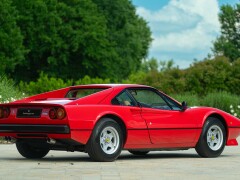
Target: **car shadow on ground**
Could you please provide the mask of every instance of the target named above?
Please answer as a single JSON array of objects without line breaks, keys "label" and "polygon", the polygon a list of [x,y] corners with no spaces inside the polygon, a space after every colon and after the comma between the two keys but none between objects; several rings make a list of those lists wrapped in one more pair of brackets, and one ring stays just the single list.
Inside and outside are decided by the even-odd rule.
[{"label": "car shadow on ground", "polygon": [[173,159],[184,158],[200,158],[197,154],[193,154],[189,153],[190,154],[184,153],[160,153],[162,152],[156,153],[156,152],[153,154],[151,153],[143,156],[139,155],[126,154],[120,155],[118,159],[128,160],[132,160],[147,159],[170,159],[175,158]]},{"label": "car shadow on ground", "polygon": [[[12,157],[1,157],[0,159],[2,160],[24,162],[40,162],[38,163],[45,162],[50,162],[54,163],[61,162],[67,162],[71,164],[73,162],[93,162],[87,154],[79,153],[80,154],[70,155],[68,156],[67,154],[66,156],[55,154],[57,155],[49,155],[41,159],[27,159],[20,156],[18,157],[20,158]],[[192,153],[175,153],[155,152],[143,156],[133,155],[129,153],[123,153],[118,157],[117,161],[120,160],[126,161],[143,160],[150,160],[154,159],[158,160],[165,159],[191,159],[202,158],[196,154]],[[221,156],[217,158],[222,158],[234,156],[235,155],[221,155]]]}]

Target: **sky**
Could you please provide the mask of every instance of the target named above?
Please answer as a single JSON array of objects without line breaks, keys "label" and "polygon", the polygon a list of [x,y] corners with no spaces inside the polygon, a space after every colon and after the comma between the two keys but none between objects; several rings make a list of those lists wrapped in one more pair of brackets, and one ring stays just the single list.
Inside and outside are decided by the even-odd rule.
[{"label": "sky", "polygon": [[183,69],[189,67],[194,60],[202,60],[207,57],[208,54],[211,54],[211,50],[213,42],[220,33],[220,24],[218,18],[218,14],[220,11],[220,7],[225,4],[235,5],[236,3],[240,3],[240,0],[132,0],[132,3],[136,6],[137,14],[142,17],[147,21],[152,33],[153,40],[149,50],[148,58],[154,57],[161,61],[174,60],[174,63]]}]

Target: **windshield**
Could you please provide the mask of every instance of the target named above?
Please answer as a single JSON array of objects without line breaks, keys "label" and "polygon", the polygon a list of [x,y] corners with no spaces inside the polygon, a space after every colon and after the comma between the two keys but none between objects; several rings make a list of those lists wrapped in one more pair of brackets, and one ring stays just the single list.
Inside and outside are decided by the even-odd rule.
[{"label": "windshield", "polygon": [[106,89],[108,88],[82,88],[80,89],[74,89],[69,91],[65,97],[68,98],[73,98],[77,99],[80,98],[96,93]]}]

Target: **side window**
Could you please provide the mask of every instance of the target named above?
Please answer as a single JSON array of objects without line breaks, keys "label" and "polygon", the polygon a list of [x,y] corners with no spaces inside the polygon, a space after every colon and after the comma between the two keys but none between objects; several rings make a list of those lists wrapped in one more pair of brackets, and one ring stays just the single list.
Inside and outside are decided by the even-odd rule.
[{"label": "side window", "polygon": [[162,98],[159,94],[151,90],[145,89],[130,89],[129,91],[139,104],[143,107],[154,108],[158,109],[171,110],[171,109],[167,103]]},{"label": "side window", "polygon": [[173,110],[181,110],[182,109],[180,105],[177,103],[173,101],[173,100],[166,96],[164,96],[165,100],[169,103]]},{"label": "side window", "polygon": [[136,102],[131,98],[129,96],[127,92],[125,91],[123,92],[118,95],[111,101],[113,105],[117,105],[128,106],[136,106]]}]

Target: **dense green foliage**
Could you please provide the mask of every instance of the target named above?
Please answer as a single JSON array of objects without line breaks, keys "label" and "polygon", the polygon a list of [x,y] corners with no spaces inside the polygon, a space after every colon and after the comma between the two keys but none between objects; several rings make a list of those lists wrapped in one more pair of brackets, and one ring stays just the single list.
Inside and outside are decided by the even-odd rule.
[{"label": "dense green foliage", "polygon": [[135,8],[129,0],[115,0],[114,3],[110,0],[76,0],[72,1],[64,0],[26,0],[22,1],[16,0],[4,0],[0,2],[0,23],[4,25],[4,29],[0,31],[0,45],[1,51],[0,58],[1,62],[0,69],[0,73],[5,73],[16,80],[28,81],[37,79],[42,71],[49,76],[64,79],[64,80],[71,79],[77,80],[87,75],[92,77],[109,78],[117,80],[127,77],[132,72],[138,70],[141,64],[141,59],[146,57],[149,45],[151,41],[151,34],[146,22],[136,14]]},{"label": "dense green foliage", "polygon": [[0,76],[0,103],[5,103],[16,100],[16,99],[20,99],[20,98],[24,97],[25,94],[20,92],[16,86],[15,85],[14,81],[10,79],[8,79],[4,76]]},{"label": "dense green foliage", "polygon": [[19,87],[22,92],[24,92],[29,95],[39,94],[39,93],[55,90],[69,86],[73,85],[96,84],[105,84],[110,83],[110,79],[92,78],[91,78],[88,76],[84,76],[83,78],[76,81],[70,80],[65,81],[60,78],[49,77],[47,74],[41,73],[40,72],[40,77],[38,78],[36,82],[32,81],[28,83],[22,81],[19,83]]},{"label": "dense green foliage", "polygon": [[239,115],[240,109],[239,110],[240,100],[240,96],[236,95],[226,92],[211,92],[213,93],[209,93],[204,96],[199,96],[195,94],[187,93],[177,94],[173,94],[172,97],[173,97],[179,101],[179,102],[186,101],[189,106],[203,106],[214,107],[225,111],[231,113],[231,105],[235,110],[235,112],[238,112],[238,116],[240,117],[240,113]]},{"label": "dense green foliage", "polygon": [[152,86],[163,91],[168,94],[179,94],[188,92],[191,94],[196,94],[200,96],[203,96],[209,93],[221,91],[230,92],[230,93],[240,95],[240,58],[232,63],[230,63],[228,59],[224,57],[217,57],[214,59],[206,59],[203,61],[193,63],[193,65],[187,69],[182,70],[174,66],[172,61],[166,62],[162,62],[158,63],[156,59],[152,59],[143,63],[139,71],[130,75],[129,77],[124,80],[120,81],[111,81],[110,79],[94,78],[87,76],[79,80],[71,80],[65,81],[60,78],[54,78],[42,73],[36,82],[32,82],[28,83],[21,82],[20,85],[21,90],[30,94],[35,94],[72,85],[87,84],[117,83],[144,84]]},{"label": "dense green foliage", "polygon": [[240,57],[240,4],[236,4],[235,6],[225,5],[221,6],[221,11],[219,15],[219,19],[221,24],[221,36],[217,38],[217,39],[214,43],[214,52],[218,55],[224,55],[229,58],[232,62]]},{"label": "dense green foliage", "polygon": [[65,82],[61,79],[59,78],[49,77],[48,75],[41,73],[39,78],[38,78],[36,82],[32,81],[29,83],[23,82],[22,80],[19,84],[19,87],[21,91],[29,95],[39,94],[40,93],[45,92],[62,88],[73,85],[72,84],[72,81],[69,81]]},{"label": "dense green foliage", "polygon": [[[147,51],[149,47],[149,43],[151,40],[151,33],[149,28],[146,28],[148,23],[144,20],[135,13],[135,7],[127,0],[114,0],[114,4],[112,0],[93,0],[97,5],[97,6],[107,20],[107,38],[111,45],[115,50],[112,57],[114,60],[111,61],[109,65],[114,73],[120,73],[119,77],[117,80],[125,78],[132,72],[136,72],[139,68],[141,64],[141,60],[147,55]],[[110,70],[107,77],[111,77],[109,73],[111,72]]]},{"label": "dense green foliage", "polygon": [[24,49],[22,45],[22,42],[23,38],[21,34],[20,30],[16,23],[16,17],[18,16],[17,12],[15,8],[11,6],[11,1],[7,0],[1,0],[0,5],[0,74],[7,71],[12,73],[17,65],[21,63],[24,57]]},{"label": "dense green foliage", "polygon": [[240,80],[239,78],[239,74],[235,74],[236,68],[234,67],[239,67],[240,59],[234,62],[235,63],[230,63],[228,59],[223,57],[217,57],[216,59],[210,60],[206,59],[205,61],[195,63],[192,67],[187,70],[186,71],[185,77],[186,85],[186,90],[200,94],[205,94],[209,92],[220,91],[226,91],[237,94],[240,94],[240,90],[239,88],[235,86],[231,86],[232,82],[237,82]]},{"label": "dense green foliage", "polygon": [[86,74],[92,73],[93,69],[99,66],[100,70],[106,66],[100,66],[101,56],[105,53],[107,48],[105,18],[97,11],[97,7],[90,1],[82,0],[70,1],[58,0],[30,0],[22,1],[14,0],[13,3],[16,7],[19,13],[18,24],[24,37],[24,45],[28,51],[27,55],[25,57],[25,63],[17,67],[14,74],[16,78],[20,77],[21,79],[26,80],[36,79],[41,71],[51,75],[60,77],[64,79],[80,77]]},{"label": "dense green foliage", "polygon": [[[156,69],[151,69],[150,67],[146,67],[146,62],[143,70],[129,76],[130,77],[126,80],[122,82],[126,83],[134,83],[147,84],[155,87],[162,90],[167,93],[181,93],[188,92],[201,95],[204,95],[210,92],[225,91],[240,95],[240,86],[237,85],[240,84],[240,59],[236,60],[231,64],[228,59],[224,57],[217,57],[213,59],[206,59],[202,61],[193,63],[193,65],[187,69],[182,70],[177,67],[172,66],[172,62],[165,63],[165,64],[169,64],[165,67],[159,67]],[[155,62],[148,62],[149,65]],[[160,65],[164,63],[160,63]],[[146,73],[147,68],[148,70]]]},{"label": "dense green foliage", "polygon": [[189,106],[201,106],[214,107],[220,109],[233,115],[239,118],[240,118],[240,96],[226,92],[211,92],[213,93],[209,93],[204,96],[200,96],[188,93],[182,94],[177,94],[171,96],[180,101],[186,101],[187,102]]}]

